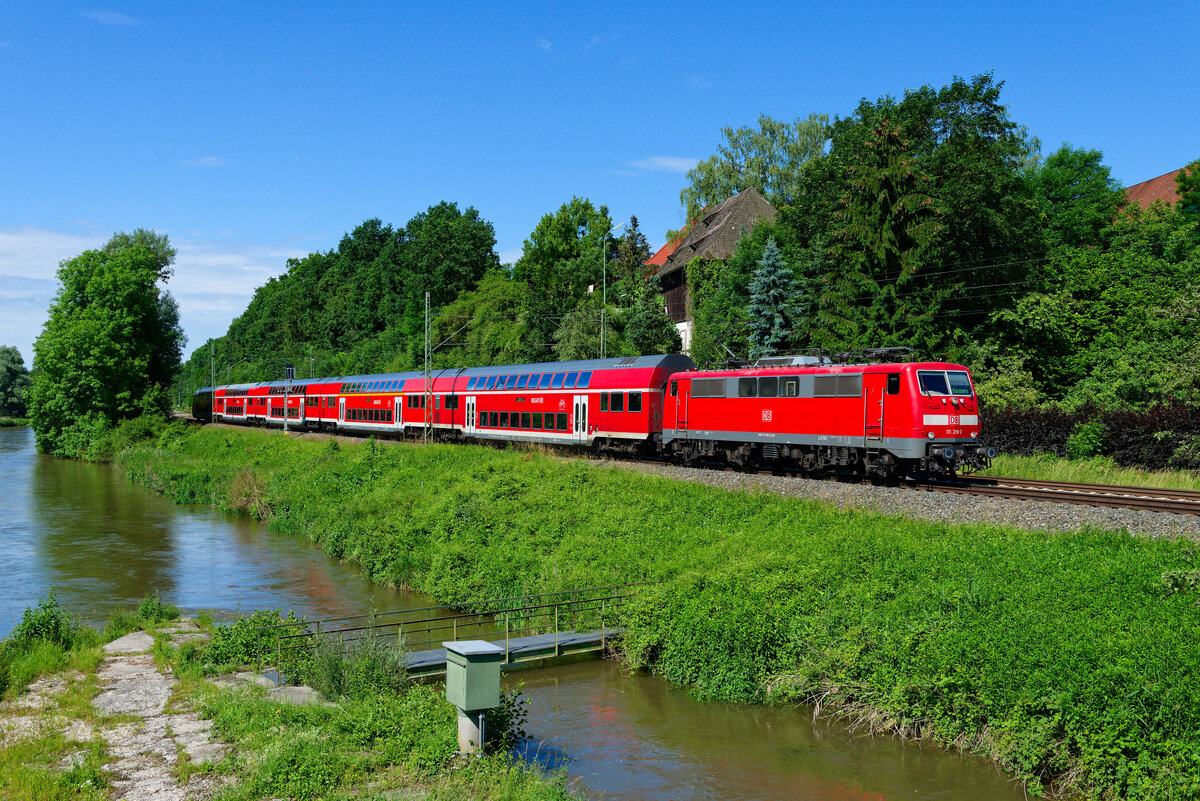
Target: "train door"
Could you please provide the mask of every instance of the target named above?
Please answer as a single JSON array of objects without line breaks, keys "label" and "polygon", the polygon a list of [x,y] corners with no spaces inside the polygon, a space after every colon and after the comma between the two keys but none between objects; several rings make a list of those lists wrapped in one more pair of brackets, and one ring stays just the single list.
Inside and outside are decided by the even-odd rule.
[{"label": "train door", "polygon": [[466,396],[465,401],[464,434],[472,437],[475,433],[477,420],[476,411],[476,400],[475,396]]},{"label": "train door", "polygon": [[393,398],[394,406],[394,415],[393,419],[394,423],[394,428],[398,431],[403,429],[403,397],[398,395]]},{"label": "train door", "polygon": [[864,435],[866,447],[878,447],[881,442],[883,435],[886,389],[888,377],[886,374],[877,374],[867,373],[863,375],[864,395]]},{"label": "train door", "polygon": [[676,406],[675,414],[676,422],[676,436],[680,438],[687,438],[687,419],[688,415],[687,411],[690,392],[690,380],[683,380],[678,383],[677,394],[675,398]]},{"label": "train door", "polygon": [[339,398],[338,417],[338,423],[344,423],[346,418],[345,411],[346,413],[346,407],[345,398]]},{"label": "train door", "polygon": [[576,395],[574,398],[574,420],[573,431],[575,440],[581,442],[587,442],[588,438],[588,395]]}]

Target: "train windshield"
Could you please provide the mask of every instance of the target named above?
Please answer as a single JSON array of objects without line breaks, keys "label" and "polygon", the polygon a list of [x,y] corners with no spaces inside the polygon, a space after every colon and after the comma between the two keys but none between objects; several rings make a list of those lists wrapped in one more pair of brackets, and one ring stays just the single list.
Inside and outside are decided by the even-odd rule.
[{"label": "train windshield", "polygon": [[971,397],[973,393],[969,377],[967,371],[918,371],[918,379],[921,392],[928,395],[951,395],[959,397]]},{"label": "train windshield", "polygon": [[948,375],[951,394],[962,397],[970,397],[972,394],[972,388],[968,374],[964,371],[948,371]]}]

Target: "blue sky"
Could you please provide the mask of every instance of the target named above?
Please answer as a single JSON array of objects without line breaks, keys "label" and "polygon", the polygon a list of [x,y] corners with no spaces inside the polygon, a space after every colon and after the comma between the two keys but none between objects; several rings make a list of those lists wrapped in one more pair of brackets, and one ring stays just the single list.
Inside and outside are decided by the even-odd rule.
[{"label": "blue sky", "polygon": [[788,120],[814,112],[848,115],[859,100],[991,70],[1006,84],[1001,98],[1050,152],[1063,142],[1102,150],[1117,179],[1127,185],[1162,174],[1200,157],[1198,3],[794,3],[532,4],[26,2],[9,0],[0,10],[0,342],[17,345],[28,363],[54,289],[57,262],[103,242],[115,231],[145,227],[168,233],[180,253],[172,282],[191,349],[225,330],[259,284],[285,269],[287,258],[334,247],[342,234],[371,216],[397,226],[442,199],[474,206],[495,226],[501,258],[511,262],[539,218],[576,194],[608,206],[616,222],[636,214],[654,246],[683,221],[678,198],[687,167],[716,150],[722,126],[752,125],[761,113]]}]

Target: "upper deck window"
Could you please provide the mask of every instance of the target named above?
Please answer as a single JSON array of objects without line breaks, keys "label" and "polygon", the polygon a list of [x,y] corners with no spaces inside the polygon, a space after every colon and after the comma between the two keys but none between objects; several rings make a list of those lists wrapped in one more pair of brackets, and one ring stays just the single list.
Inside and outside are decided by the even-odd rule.
[{"label": "upper deck window", "polygon": [[565,375],[564,373],[557,373],[553,375],[553,380],[551,386],[552,389],[561,389]]},{"label": "upper deck window", "polygon": [[570,389],[575,388],[576,381],[578,374],[574,372],[571,372],[566,374],[563,386],[564,389]]},{"label": "upper deck window", "polygon": [[470,377],[468,381],[467,390],[469,391],[474,389],[477,381],[477,377]]},{"label": "upper deck window", "polygon": [[505,388],[507,389],[511,389],[515,388],[518,377],[518,375],[514,374],[508,376]]},{"label": "upper deck window", "polygon": [[551,373],[541,374],[541,378],[539,388],[542,389],[546,389],[550,387],[550,383],[553,376]]},{"label": "upper deck window", "polygon": [[519,377],[516,386],[516,390],[525,389],[529,378],[529,374],[524,374]]},{"label": "upper deck window", "polygon": [[494,388],[498,377],[496,376],[490,376],[487,380],[486,386],[485,388],[489,390]]},{"label": "upper deck window", "polygon": [[588,388],[592,374],[591,371],[580,372],[577,383],[577,389],[583,389]]}]

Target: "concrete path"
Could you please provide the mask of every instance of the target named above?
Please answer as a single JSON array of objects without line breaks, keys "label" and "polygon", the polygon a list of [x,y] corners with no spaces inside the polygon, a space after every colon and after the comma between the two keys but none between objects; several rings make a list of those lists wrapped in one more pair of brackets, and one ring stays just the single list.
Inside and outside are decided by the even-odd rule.
[{"label": "concrete path", "polygon": [[[216,762],[224,756],[228,747],[210,738],[211,721],[201,720],[191,711],[175,714],[166,712],[166,705],[176,682],[173,676],[158,669],[149,653],[154,639],[144,632],[136,632],[107,644],[104,649],[108,655],[97,671],[101,690],[92,702],[97,710],[107,715],[134,716],[137,720],[100,730],[115,761],[108,765],[114,797],[131,801],[179,801],[211,798],[222,786],[218,777],[211,775],[194,776],[184,785],[179,784],[177,768],[183,756],[193,763]],[[193,622],[185,618],[160,630],[167,632],[175,643],[201,638],[203,634]]]}]

